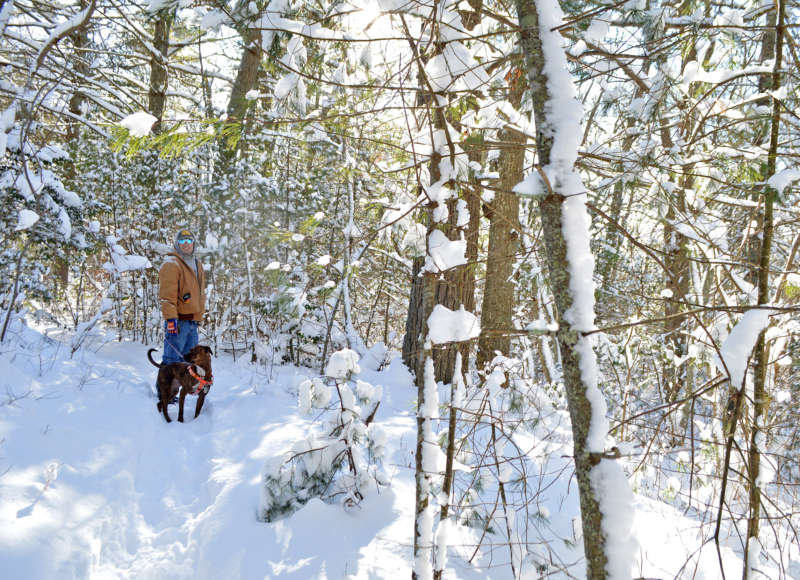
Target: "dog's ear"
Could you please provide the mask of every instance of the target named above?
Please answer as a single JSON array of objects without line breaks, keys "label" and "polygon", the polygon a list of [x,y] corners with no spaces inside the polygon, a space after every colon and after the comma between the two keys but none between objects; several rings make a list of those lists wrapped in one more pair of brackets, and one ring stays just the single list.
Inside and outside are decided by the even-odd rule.
[{"label": "dog's ear", "polygon": [[210,355],[212,354],[212,350],[209,346],[205,346],[205,345],[201,347]]}]

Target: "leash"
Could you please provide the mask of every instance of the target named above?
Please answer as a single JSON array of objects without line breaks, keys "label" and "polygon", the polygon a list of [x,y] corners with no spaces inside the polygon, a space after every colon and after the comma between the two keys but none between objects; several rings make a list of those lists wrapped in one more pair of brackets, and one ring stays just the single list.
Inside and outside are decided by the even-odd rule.
[{"label": "leash", "polygon": [[165,342],[181,359],[181,360],[185,361],[185,359],[184,355],[173,346],[170,342],[166,341]]}]

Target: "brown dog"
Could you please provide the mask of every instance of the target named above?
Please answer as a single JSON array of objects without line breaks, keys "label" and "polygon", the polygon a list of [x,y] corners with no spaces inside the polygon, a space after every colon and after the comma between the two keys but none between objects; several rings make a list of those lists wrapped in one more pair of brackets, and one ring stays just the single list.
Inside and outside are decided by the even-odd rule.
[{"label": "brown dog", "polygon": [[[171,422],[167,408],[170,401],[180,392],[178,421],[183,423],[184,402],[187,394],[198,395],[194,418],[198,416],[202,408],[205,397],[213,381],[211,366],[211,349],[207,346],[196,345],[184,356],[187,362],[166,364],[158,363],[153,360],[152,355],[157,349],[150,349],[147,354],[148,358],[152,364],[160,369],[157,378],[157,384],[159,399],[157,406],[158,410],[162,412],[167,422]],[[197,370],[202,369],[202,374]]]}]

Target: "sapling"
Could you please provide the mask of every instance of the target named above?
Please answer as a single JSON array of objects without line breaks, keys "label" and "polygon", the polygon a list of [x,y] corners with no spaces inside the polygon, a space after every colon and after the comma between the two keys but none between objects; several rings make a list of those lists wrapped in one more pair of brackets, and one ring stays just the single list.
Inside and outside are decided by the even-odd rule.
[{"label": "sapling", "polygon": [[317,419],[318,429],[293,445],[290,451],[267,462],[264,469],[259,516],[263,521],[272,521],[291,514],[315,496],[329,503],[339,502],[347,508],[357,506],[363,500],[365,489],[372,484],[385,485],[388,481],[379,466],[387,439],[381,429],[371,422],[382,394],[382,387],[354,378],[360,371],[358,354],[347,348],[333,354],[325,369],[326,379],[317,377],[303,381],[298,388],[298,405],[303,415],[319,412]]}]

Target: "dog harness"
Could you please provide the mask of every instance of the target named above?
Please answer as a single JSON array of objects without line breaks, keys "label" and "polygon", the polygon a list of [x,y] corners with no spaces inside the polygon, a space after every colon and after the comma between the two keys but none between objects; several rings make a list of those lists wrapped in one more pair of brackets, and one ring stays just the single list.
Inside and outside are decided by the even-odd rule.
[{"label": "dog harness", "polygon": [[191,377],[197,381],[196,385],[194,387],[195,390],[189,394],[198,395],[202,391],[207,394],[213,381],[206,380],[205,378],[201,377],[195,372],[194,367],[191,363],[187,363],[189,373]]}]

